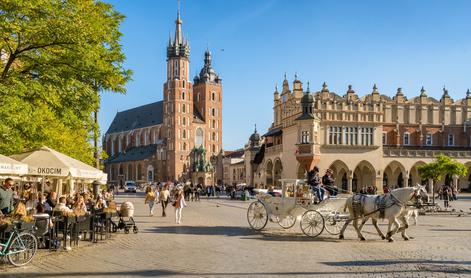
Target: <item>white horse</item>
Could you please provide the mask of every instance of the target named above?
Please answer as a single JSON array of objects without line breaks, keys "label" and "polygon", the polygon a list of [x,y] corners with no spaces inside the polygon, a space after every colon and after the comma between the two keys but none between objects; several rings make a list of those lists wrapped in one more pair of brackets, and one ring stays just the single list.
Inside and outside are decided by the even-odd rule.
[{"label": "white horse", "polygon": [[[341,230],[339,238],[344,239],[344,232],[346,228],[352,220],[360,240],[366,240],[362,234],[361,230],[366,221],[371,218],[374,226],[382,239],[387,238],[390,242],[393,241],[392,235],[400,231],[405,241],[409,239],[405,231],[408,227],[408,216],[409,206],[416,205],[424,201],[428,203],[428,194],[423,186],[414,186],[416,187],[400,188],[392,191],[380,197],[376,195],[355,195],[347,199],[344,210],[349,210],[350,218],[345,223]],[[382,233],[377,224],[377,220],[382,218],[389,220],[388,231],[386,236]],[[378,206],[377,199],[381,197],[385,215],[381,215],[381,210]],[[403,223],[401,227],[399,223],[399,219]],[[360,225],[357,223],[361,219],[362,221]],[[391,229],[393,225],[395,226],[393,230]]]}]

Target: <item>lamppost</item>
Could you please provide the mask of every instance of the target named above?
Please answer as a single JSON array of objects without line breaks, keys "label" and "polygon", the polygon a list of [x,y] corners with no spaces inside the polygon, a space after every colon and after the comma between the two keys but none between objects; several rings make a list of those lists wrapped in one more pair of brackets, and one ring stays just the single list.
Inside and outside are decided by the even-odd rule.
[{"label": "lamppost", "polygon": [[210,162],[212,167],[211,166],[212,170],[212,175],[213,185],[216,185],[216,177],[215,172],[216,174],[217,158],[217,157],[214,153],[210,158]]}]

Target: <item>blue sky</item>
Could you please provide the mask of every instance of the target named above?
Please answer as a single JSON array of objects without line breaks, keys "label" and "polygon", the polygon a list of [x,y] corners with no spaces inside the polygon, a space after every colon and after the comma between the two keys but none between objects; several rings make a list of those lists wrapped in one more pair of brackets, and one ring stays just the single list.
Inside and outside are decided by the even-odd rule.
[{"label": "blue sky", "polygon": [[[228,150],[242,147],[246,143],[256,123],[260,132],[265,132],[272,123],[273,92],[276,83],[281,85],[285,71],[291,84],[296,72],[303,83],[310,82],[312,91],[320,90],[322,82],[327,82],[330,90],[343,95],[350,83],[360,96],[371,93],[373,84],[377,84],[380,92],[390,96],[394,95],[398,86],[410,98],[419,94],[423,85],[430,96],[440,99],[444,84],[454,100],[465,97],[467,88],[471,86],[471,1],[404,0],[400,1],[296,0],[182,0],[183,33],[190,39],[192,77],[203,65],[203,54],[208,44],[213,53],[213,66],[223,79],[223,147]],[[100,121],[102,131],[106,132],[116,112],[162,99],[162,93],[166,70],[166,46],[169,35],[174,33],[177,4],[175,0],[111,0],[115,8],[127,17],[121,27],[123,35],[122,44],[127,57],[126,66],[134,71],[133,81],[127,84],[127,95],[103,94]]]}]

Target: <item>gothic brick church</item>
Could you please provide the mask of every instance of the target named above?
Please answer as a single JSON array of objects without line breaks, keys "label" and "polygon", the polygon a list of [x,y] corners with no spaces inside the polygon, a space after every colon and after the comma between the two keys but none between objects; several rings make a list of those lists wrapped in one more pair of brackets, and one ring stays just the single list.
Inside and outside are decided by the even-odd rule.
[{"label": "gothic brick church", "polygon": [[175,37],[169,39],[167,50],[167,78],[163,88],[163,100],[152,103],[117,113],[104,137],[103,146],[109,157],[105,162],[105,170],[108,175],[109,183],[120,185],[127,180],[133,180],[139,183],[165,181],[175,181],[199,183],[205,185],[217,184],[222,178],[222,163],[221,159],[222,139],[222,86],[221,79],[212,67],[211,63],[212,57],[208,49],[204,54],[204,65],[199,74],[191,81],[189,76],[190,70],[190,49],[188,40],[182,36],[182,21],[178,10],[176,22]]}]

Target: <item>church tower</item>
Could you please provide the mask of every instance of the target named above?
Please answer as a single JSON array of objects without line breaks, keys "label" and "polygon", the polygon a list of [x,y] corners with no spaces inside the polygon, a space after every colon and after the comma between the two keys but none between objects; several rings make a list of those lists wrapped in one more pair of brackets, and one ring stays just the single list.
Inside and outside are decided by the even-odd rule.
[{"label": "church tower", "polygon": [[204,65],[199,74],[194,79],[193,97],[196,111],[195,112],[201,116],[206,124],[206,130],[205,143],[204,147],[206,150],[207,160],[212,156],[217,156],[222,148],[222,81],[212,66],[212,55],[209,49],[207,49],[204,55]]},{"label": "church tower", "polygon": [[189,61],[190,49],[189,44],[182,34],[182,22],[180,14],[180,8],[178,8],[175,33],[174,38],[169,38],[167,49],[167,79],[164,85],[164,95],[163,136],[167,138],[167,162],[166,171],[169,180],[183,180],[188,171],[190,160],[190,151],[193,147],[191,143],[191,124],[193,117],[192,85],[189,81]]}]

